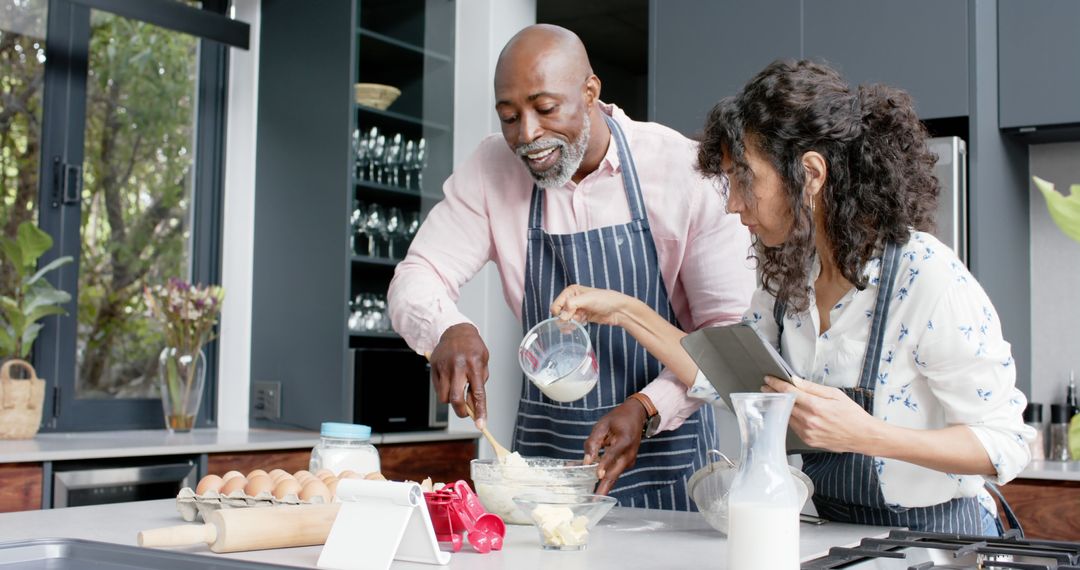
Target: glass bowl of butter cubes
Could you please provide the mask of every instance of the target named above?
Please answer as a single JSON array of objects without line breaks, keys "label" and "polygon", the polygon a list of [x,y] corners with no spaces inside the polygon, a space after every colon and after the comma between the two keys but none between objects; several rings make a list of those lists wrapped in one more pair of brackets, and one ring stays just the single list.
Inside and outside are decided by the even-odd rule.
[{"label": "glass bowl of butter cubes", "polygon": [[541,548],[545,550],[561,550],[565,551],[584,550],[588,545],[589,531],[618,503],[615,498],[601,495],[589,494],[585,495],[565,494],[522,494],[514,497],[513,501],[530,517],[539,532]]}]

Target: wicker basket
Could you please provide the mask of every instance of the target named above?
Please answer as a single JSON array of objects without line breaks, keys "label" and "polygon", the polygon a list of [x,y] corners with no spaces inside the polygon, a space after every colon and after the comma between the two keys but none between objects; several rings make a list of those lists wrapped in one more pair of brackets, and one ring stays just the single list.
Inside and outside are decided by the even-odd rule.
[{"label": "wicker basket", "polygon": [[371,83],[356,83],[354,87],[355,100],[357,104],[370,107],[381,110],[385,110],[400,96],[401,92],[398,88],[387,85]]},{"label": "wicker basket", "polygon": [[[45,381],[37,378],[35,369],[27,362],[19,359],[9,359],[0,368],[0,439],[28,439],[34,437],[38,430],[41,422],[45,390]],[[15,379],[11,377],[11,369],[18,366],[29,372],[30,379]]]}]

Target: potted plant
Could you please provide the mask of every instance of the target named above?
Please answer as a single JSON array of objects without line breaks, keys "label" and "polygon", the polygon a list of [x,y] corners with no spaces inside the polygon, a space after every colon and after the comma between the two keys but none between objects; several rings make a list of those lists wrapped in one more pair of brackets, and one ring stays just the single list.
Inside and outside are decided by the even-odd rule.
[{"label": "potted plant", "polygon": [[[67,313],[61,306],[72,299],[69,293],[55,288],[43,277],[48,273],[72,261],[70,255],[58,258],[36,270],[39,258],[53,246],[53,240],[48,234],[29,222],[23,222],[17,229],[15,238],[0,235],[0,256],[10,269],[10,290],[0,293],[0,361],[10,359],[0,367],[0,396],[6,402],[14,402],[14,406],[0,410],[0,439],[20,439],[32,437],[36,433],[41,420],[45,382],[37,378],[34,369],[25,359],[29,354],[33,344],[43,326],[39,321],[48,316]],[[23,368],[27,380],[13,380],[10,372],[17,367]]]},{"label": "potted plant", "polygon": [[163,324],[166,344],[159,357],[159,375],[163,409],[167,428],[174,432],[187,432],[193,428],[201,400],[205,379],[206,362],[202,347],[214,338],[213,330],[224,299],[224,289],[218,286],[197,286],[175,278],[169,280],[167,284],[143,289],[152,314]]}]

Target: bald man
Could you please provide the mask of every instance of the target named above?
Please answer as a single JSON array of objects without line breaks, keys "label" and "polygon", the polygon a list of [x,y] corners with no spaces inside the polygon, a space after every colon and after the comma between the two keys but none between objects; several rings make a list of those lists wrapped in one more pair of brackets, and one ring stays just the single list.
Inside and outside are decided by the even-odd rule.
[{"label": "bald man", "polygon": [[[535,25],[518,32],[500,53],[494,78],[495,108],[503,133],[487,137],[443,185],[445,199],[431,210],[389,286],[390,312],[395,328],[418,353],[430,353],[432,376],[439,397],[464,418],[469,400],[481,426],[486,416],[487,349],[477,329],[455,306],[460,287],[490,260],[497,264],[506,301],[527,330],[550,315],[550,303],[569,283],[614,289],[639,298],[685,331],[739,321],[754,288],[754,276],[746,261],[751,239],[737,217],[727,215],[720,191],[695,172],[696,143],[658,124],[633,121],[616,106],[600,102],[601,82],[593,73],[583,44],[572,32],[555,26]],[[715,436],[711,412],[686,396],[686,388],[619,327],[587,326],[599,361],[599,383],[582,400],[564,404],[548,399],[531,383],[523,381],[513,445],[524,456],[599,459],[602,477],[596,492],[615,495],[623,506],[689,510],[685,481],[702,464]]]}]

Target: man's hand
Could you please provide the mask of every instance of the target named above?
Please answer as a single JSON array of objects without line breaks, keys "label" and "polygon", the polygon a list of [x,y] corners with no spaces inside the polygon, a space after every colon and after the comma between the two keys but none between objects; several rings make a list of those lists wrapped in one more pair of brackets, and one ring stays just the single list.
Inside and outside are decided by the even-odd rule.
[{"label": "man's hand", "polygon": [[465,391],[468,386],[468,401],[475,413],[475,421],[478,428],[482,428],[486,422],[486,405],[485,384],[488,378],[488,350],[475,327],[467,322],[448,327],[430,356],[433,383],[440,401],[451,405],[459,417],[467,417]]},{"label": "man's hand", "polygon": [[631,399],[624,402],[598,421],[584,445],[585,452],[584,463],[589,464],[599,460],[598,474],[601,479],[596,491],[600,495],[607,495],[622,472],[634,465],[642,437],[642,432],[647,416],[643,405]]}]

